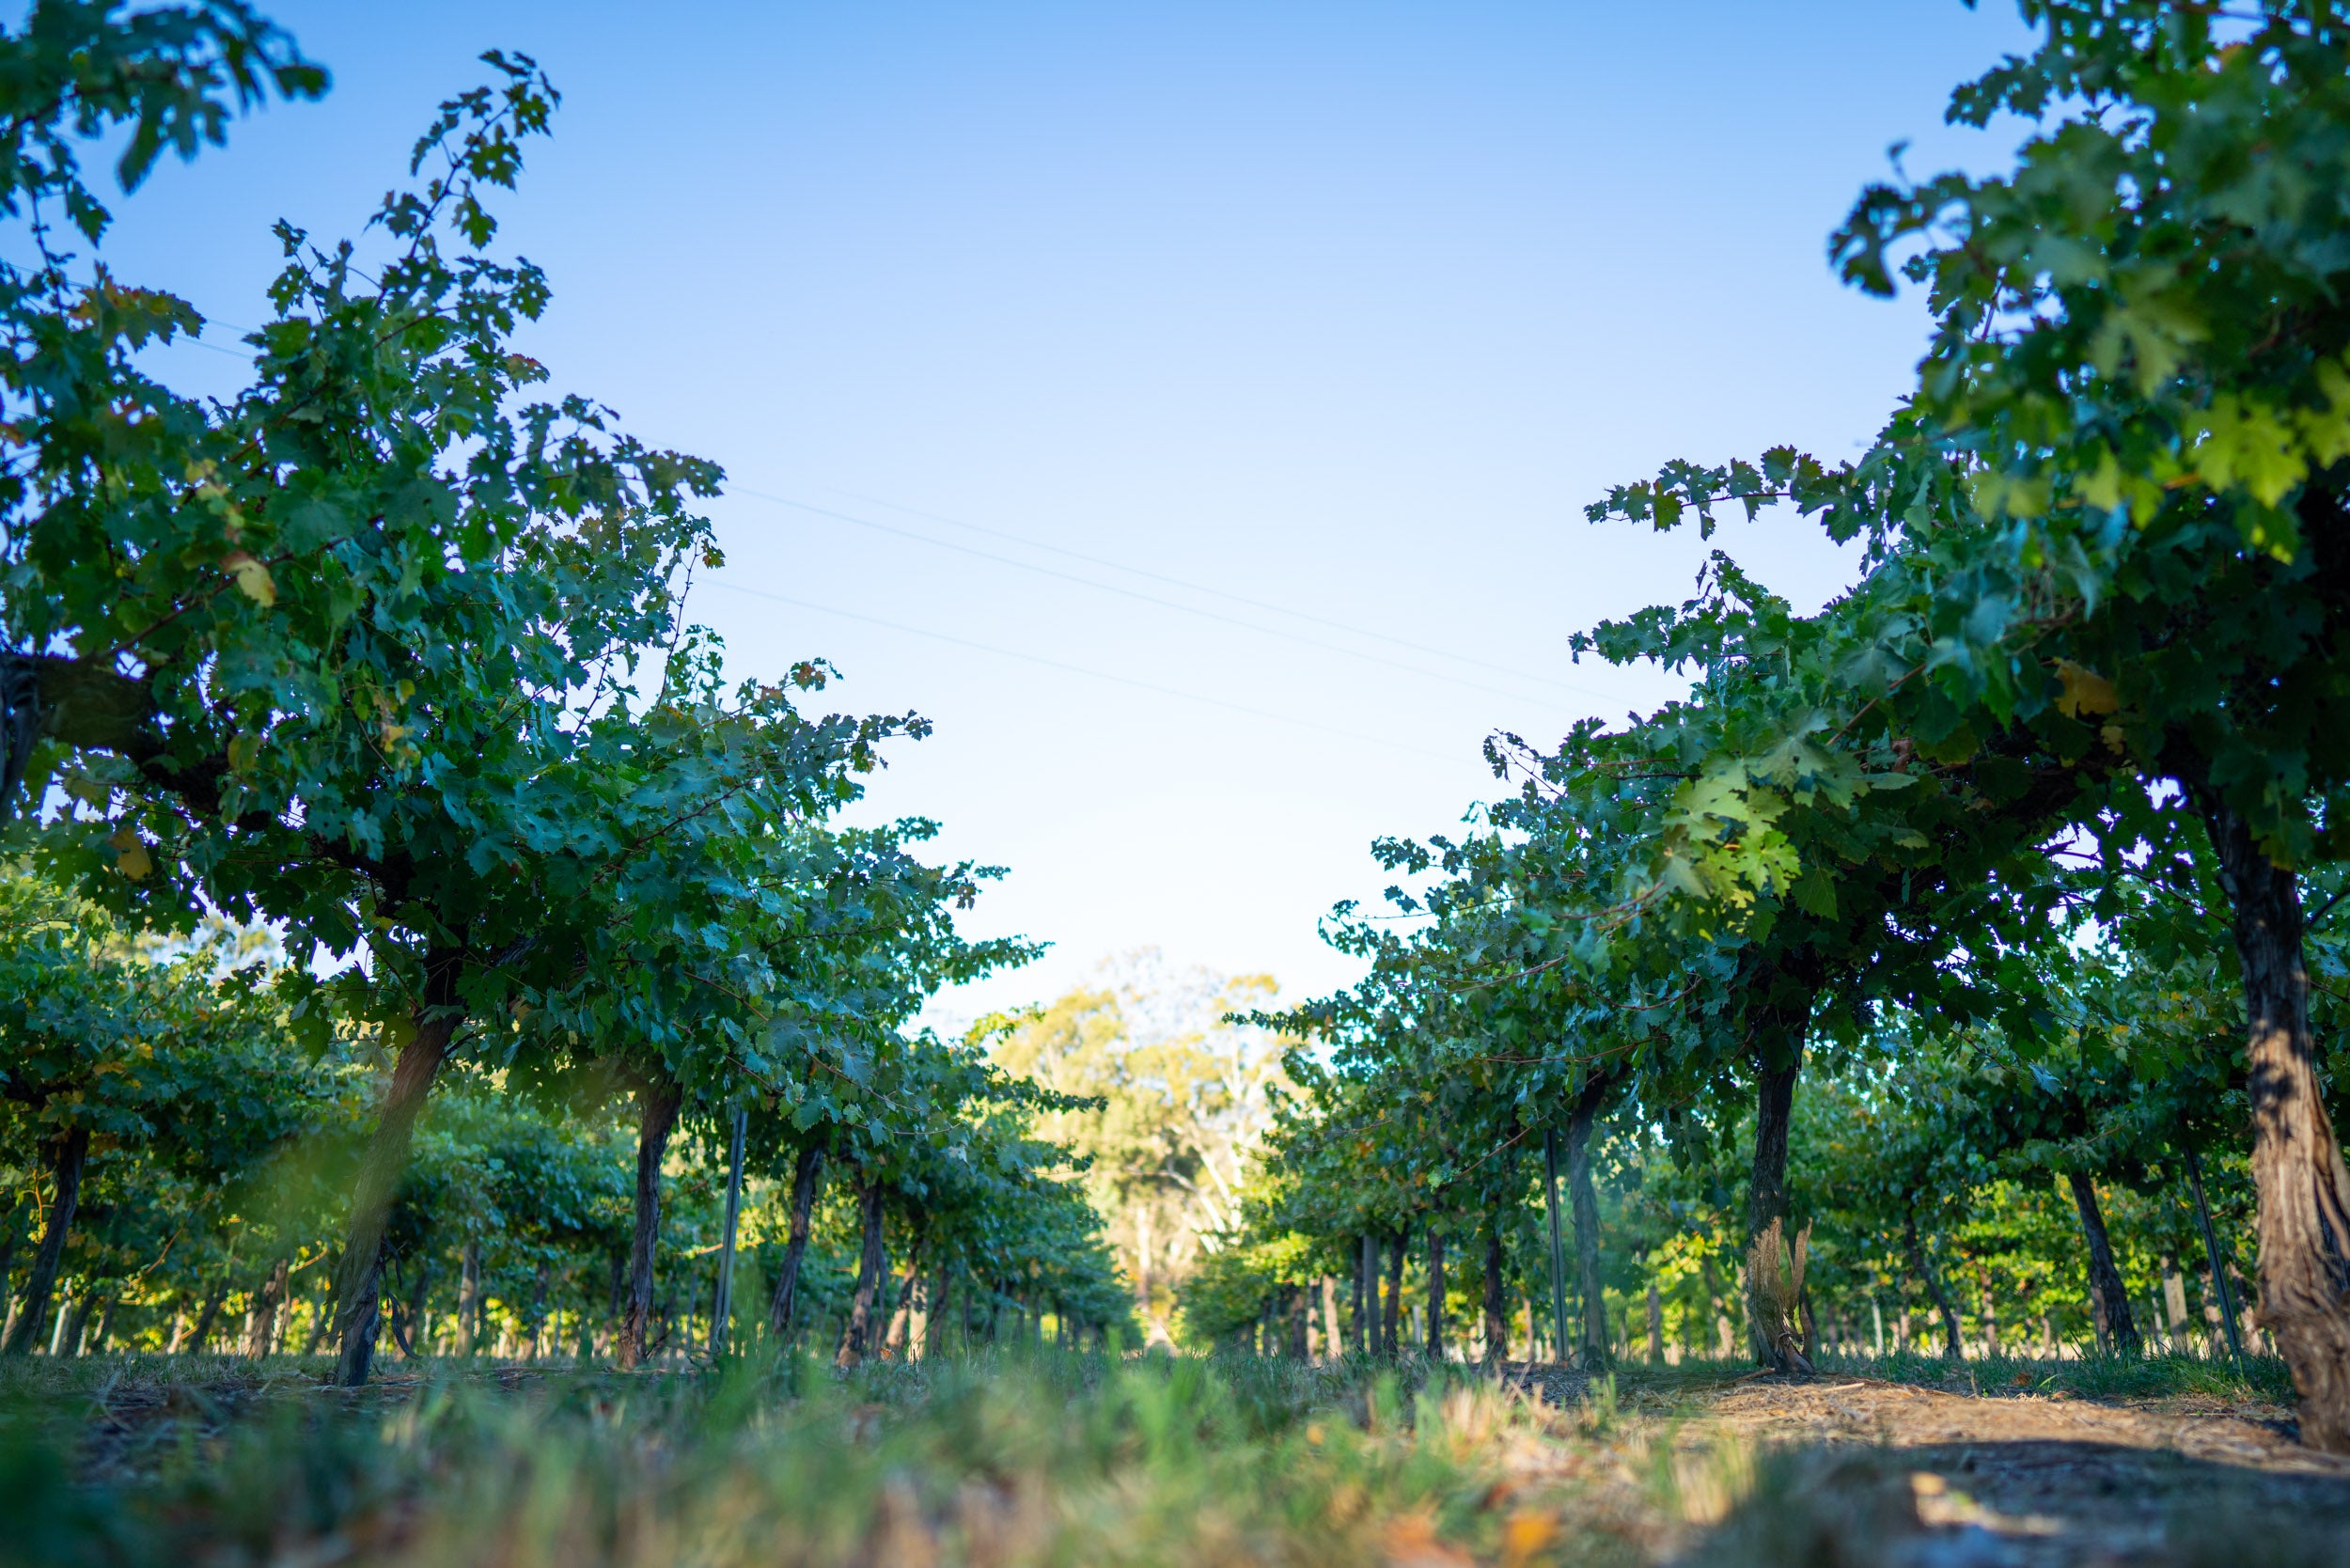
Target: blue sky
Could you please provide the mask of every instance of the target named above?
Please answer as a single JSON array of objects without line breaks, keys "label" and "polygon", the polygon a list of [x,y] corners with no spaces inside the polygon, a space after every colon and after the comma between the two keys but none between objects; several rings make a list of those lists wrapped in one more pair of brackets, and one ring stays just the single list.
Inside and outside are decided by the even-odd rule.
[{"label": "blue sky", "polygon": [[[525,346],[645,437],[722,462],[737,489],[713,508],[730,565],[696,588],[694,617],[720,630],[744,675],[819,653],[841,667],[840,707],[925,713],[938,733],[897,753],[863,814],[937,817],[943,852],[1009,867],[971,927],[1051,940],[1044,962],[944,1004],[949,1016],[1055,995],[1113,952],[1155,944],[1173,961],[1274,974],[1297,996],[1351,978],[1314,930],[1334,900],[1379,894],[1372,837],[1445,831],[1495,789],[1478,746],[1496,728],[1539,737],[1669,695],[1665,678],[1568,664],[1572,631],[1689,588],[1698,542],[1583,524],[1585,503],[1673,455],[1716,460],[1788,440],[1834,458],[1872,432],[1922,348],[1922,310],[1842,290],[1824,262],[1824,239],[1898,140],[1913,171],[1994,163],[2015,139],[1944,129],[1948,87],[2025,40],[2012,11],[1936,0],[1800,3],[1329,5],[436,4],[268,7],[336,76],[323,104],[271,109],[191,168],[166,167],[123,211],[108,253],[126,276],[180,290],[224,324],[256,321],[280,215],[329,237],[364,222],[437,100],[481,78],[485,47],[535,54],[566,95],[553,141],[535,145],[504,239],[550,272],[556,305]],[[1807,608],[1843,585],[1850,563],[1794,519],[1730,527],[1720,543]],[[227,385],[236,359],[182,348],[169,372],[192,386]]]}]

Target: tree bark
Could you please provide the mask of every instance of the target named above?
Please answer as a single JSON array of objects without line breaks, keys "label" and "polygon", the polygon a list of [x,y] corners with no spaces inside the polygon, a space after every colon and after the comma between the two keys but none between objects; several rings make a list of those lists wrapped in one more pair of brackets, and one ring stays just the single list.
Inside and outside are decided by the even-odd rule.
[{"label": "tree bark", "polygon": [[1392,1239],[1387,1287],[1383,1312],[1382,1341],[1385,1348],[1389,1355],[1399,1352],[1403,1342],[1402,1329],[1403,1278],[1409,1229],[1408,1225],[1399,1229]]},{"label": "tree bark", "polygon": [[206,1300],[191,1335],[190,1342],[194,1353],[201,1354],[205,1349],[219,1313],[226,1302],[230,1287],[229,1274],[226,1266],[219,1280]]},{"label": "tree bark", "polygon": [[1663,1362],[1662,1305],[1659,1288],[1653,1278],[1648,1284],[1646,1294],[1646,1352],[1648,1360],[1652,1365]]},{"label": "tree bark", "polygon": [[265,1358],[275,1336],[276,1319],[290,1284],[290,1259],[282,1255],[272,1265],[255,1294],[247,1315],[245,1355],[254,1359]]},{"label": "tree bark", "polygon": [[2166,1249],[2159,1255],[2166,1336],[2170,1350],[2174,1353],[2184,1352],[2187,1348],[2186,1332],[2187,1323],[2184,1275],[2175,1250]]},{"label": "tree bark", "polygon": [[[1803,1041],[1799,1030],[1786,1042],[1782,1065],[1760,1065],[1757,1076],[1757,1114],[1747,1216],[1746,1254],[1750,1260],[1760,1241],[1776,1222],[1782,1235],[1789,1233],[1786,1177],[1793,1094],[1801,1070]],[[1764,1342],[1777,1336],[1765,1333],[1762,1325],[1775,1322],[1782,1315],[1777,1304],[1764,1304],[1757,1294],[1760,1285],[1750,1266],[1747,1277],[1749,1339],[1758,1362],[1782,1372],[1793,1370],[1796,1357],[1785,1342]]]},{"label": "tree bark", "polygon": [[5,1354],[14,1356],[28,1354],[35,1344],[49,1309],[69,1231],[78,1205],[78,1197],[91,1136],[86,1125],[70,1128],[55,1157],[56,1188],[40,1243],[35,1253],[16,1324],[6,1343]]},{"label": "tree bark", "polygon": [[2116,1265],[2093,1183],[2086,1173],[2069,1170],[2065,1176],[2077,1210],[2088,1247],[2090,1285],[2101,1336],[2110,1348],[2122,1354],[2138,1355],[2143,1348],[2126,1289]]},{"label": "tree bark", "polygon": [[1904,1216],[1904,1238],[1911,1266],[1942,1318],[1946,1335],[1946,1356],[1952,1361],[1963,1360],[1964,1352],[1958,1316],[1929,1263],[1913,1210]]},{"label": "tree bark", "polygon": [[1725,1291],[1712,1253],[1708,1252],[1700,1257],[1701,1278],[1714,1330],[1715,1355],[1726,1358],[1732,1355],[1734,1331],[1723,1302]]},{"label": "tree bark", "polygon": [[531,1314],[531,1340],[528,1356],[534,1362],[541,1356],[548,1314],[546,1300],[552,1282],[552,1262],[542,1256],[535,1269]]},{"label": "tree bark", "polygon": [[910,1359],[909,1346],[915,1297],[919,1273],[920,1246],[918,1241],[910,1246],[897,1301],[888,1325],[882,1347],[883,1357],[895,1360]]},{"label": "tree bark", "polygon": [[623,1371],[634,1370],[649,1351],[648,1334],[655,1292],[655,1269],[659,1233],[661,1167],[682,1104],[682,1090],[665,1075],[657,1073],[639,1081],[634,1091],[639,1110],[639,1142],[634,1204],[634,1226],[629,1269],[629,1293],[616,1349],[619,1367]]},{"label": "tree bark", "polygon": [[425,1308],[433,1269],[430,1253],[419,1259],[414,1283],[408,1287],[405,1298],[393,1297],[391,1329],[395,1344],[404,1358],[415,1358],[431,1348],[424,1341]]},{"label": "tree bark", "polygon": [[1601,1273],[1598,1209],[1591,1169],[1592,1141],[1598,1114],[1611,1083],[1594,1083],[1585,1089],[1574,1105],[1567,1134],[1568,1176],[1574,1217],[1578,1289],[1581,1300],[1579,1360],[1586,1372],[1603,1371],[1610,1362],[1610,1330]]},{"label": "tree bark", "polygon": [[875,1345],[872,1320],[876,1296],[886,1271],[884,1228],[885,1192],[879,1180],[861,1178],[856,1188],[861,1217],[862,1242],[859,1271],[843,1341],[836,1363],[843,1367],[856,1365]]},{"label": "tree bark", "polygon": [[468,1241],[462,1248],[457,1314],[458,1318],[455,1350],[456,1356],[469,1357],[475,1354],[481,1311],[481,1247],[478,1241]]},{"label": "tree bark", "polygon": [[[22,1207],[15,1196],[11,1194],[5,1209],[0,1211],[0,1306],[6,1306],[9,1312],[8,1325],[13,1325],[13,1302],[8,1300],[8,1282],[11,1277],[14,1254],[20,1239],[19,1216]],[[5,1333],[0,1333],[0,1343],[5,1343]]]},{"label": "tree bark", "polygon": [[1500,1230],[1501,1218],[1496,1215],[1489,1229],[1484,1258],[1483,1305],[1484,1358],[1488,1365],[1498,1366],[1509,1359],[1509,1327],[1507,1313],[1504,1245]]},{"label": "tree bark", "polygon": [[1427,1236],[1429,1290],[1425,1349],[1429,1360],[1443,1359],[1446,1294],[1444,1278],[1444,1238],[1431,1226]]},{"label": "tree bark", "polygon": [[98,1292],[93,1284],[85,1288],[73,1301],[71,1309],[60,1322],[60,1336],[53,1341],[53,1355],[57,1354],[60,1343],[64,1357],[77,1357],[81,1353],[83,1335],[89,1314],[98,1300]]},{"label": "tree bark", "polygon": [[1378,1332],[1376,1317],[1378,1284],[1376,1239],[1367,1231],[1361,1237],[1354,1282],[1354,1309],[1355,1350],[1365,1356],[1378,1354]]},{"label": "tree bark", "polygon": [[354,1192],[337,1288],[338,1356],[335,1383],[346,1387],[364,1386],[369,1374],[379,1324],[383,1244],[398,1185],[405,1171],[415,1126],[462,1013],[454,990],[459,956],[438,949],[428,957],[426,1001],[413,1014],[413,1031],[400,1052],[378,1123],[366,1150]]},{"label": "tree bark", "polygon": [[2231,903],[2248,1023],[2248,1067],[2253,1126],[2252,1169],[2259,1196],[2260,1323],[2274,1338],[2295,1383],[2301,1440],[2326,1452],[2350,1453],[2350,1173],[2321,1095],[2309,1019],[2309,983],[2303,954],[2303,915],[2295,874],[2264,855],[2243,817],[2207,788],[2198,799]]},{"label": "tree bark", "polygon": [[788,1333],[796,1303],[797,1282],[808,1240],[812,1211],[822,1182],[823,1159],[822,1148],[811,1145],[800,1152],[796,1159],[787,1247],[771,1296],[769,1322],[771,1332],[780,1341]]},{"label": "tree bark", "polygon": [[927,1285],[921,1355],[926,1361],[944,1354],[946,1343],[945,1332],[948,1313],[950,1273],[948,1264],[942,1263]]},{"label": "tree bark", "polygon": [[317,1355],[324,1343],[332,1326],[333,1289],[335,1267],[331,1266],[315,1278],[313,1292],[315,1297],[312,1319],[306,1336],[303,1355]]}]

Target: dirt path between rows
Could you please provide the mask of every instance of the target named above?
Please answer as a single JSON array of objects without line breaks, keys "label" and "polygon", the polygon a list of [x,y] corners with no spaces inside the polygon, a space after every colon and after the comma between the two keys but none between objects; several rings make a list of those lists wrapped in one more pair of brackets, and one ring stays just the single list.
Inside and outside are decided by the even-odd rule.
[{"label": "dirt path between rows", "polygon": [[1652,1541],[1663,1560],[1710,1563],[1847,1563],[1943,1568],[2139,1563],[2259,1568],[2268,1564],[2350,1564],[2350,1462],[2300,1448],[2289,1413],[2272,1406],[2183,1399],[2102,1402],[2018,1391],[1980,1397],[1850,1376],[1800,1383],[1761,1378],[1710,1390],[1624,1397],[1627,1431],[1640,1431],[1652,1475],[1660,1456],[1669,1463],[1682,1520]]}]

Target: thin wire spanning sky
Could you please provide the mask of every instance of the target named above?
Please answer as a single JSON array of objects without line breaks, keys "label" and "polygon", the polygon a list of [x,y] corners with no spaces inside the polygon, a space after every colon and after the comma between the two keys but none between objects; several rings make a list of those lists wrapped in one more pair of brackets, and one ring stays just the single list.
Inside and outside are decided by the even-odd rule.
[{"label": "thin wire spanning sky", "polygon": [[[524,346],[647,438],[722,462],[735,486],[713,509],[729,565],[699,580],[692,606],[750,676],[820,654],[840,666],[839,706],[928,714],[936,736],[898,749],[860,815],[938,818],[942,853],[1009,868],[969,929],[1051,940],[1046,960],[943,1003],[948,1018],[1051,996],[1136,946],[1230,972],[1271,971],[1297,996],[1353,978],[1315,932],[1334,900],[1378,896],[1373,836],[1444,831],[1494,789],[1479,743],[1496,729],[1538,738],[1672,694],[1668,679],[1568,662],[1573,630],[1687,590],[1704,551],[1695,539],[1586,525],[1584,504],[1673,455],[1716,460],[1789,440],[1832,459],[1873,432],[1922,348],[1922,312],[1840,289],[1823,241],[1899,140],[1911,171],[1994,162],[2015,139],[1943,129],[1948,88],[2025,40],[2012,11],[1939,0],[1677,4],[1068,5],[437,3],[358,7],[308,0],[270,8],[336,76],[325,103],[268,111],[191,168],[167,167],[124,209],[108,254],[125,276],[179,290],[225,323],[257,320],[281,215],[326,238],[363,223],[438,99],[482,79],[486,47],[534,54],[566,95],[553,141],[533,146],[504,239],[549,271],[556,303]],[[1851,564],[1798,521],[1765,521],[1716,540],[1805,608],[1835,594]],[[236,356],[176,350],[168,372],[196,389],[231,384]]]}]

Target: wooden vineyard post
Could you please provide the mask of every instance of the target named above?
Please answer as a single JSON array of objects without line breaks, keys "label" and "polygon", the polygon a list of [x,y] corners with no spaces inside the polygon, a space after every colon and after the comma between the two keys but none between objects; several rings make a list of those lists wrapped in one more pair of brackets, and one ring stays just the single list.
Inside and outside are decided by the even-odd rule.
[{"label": "wooden vineyard post", "polygon": [[2215,1288],[2218,1294],[2225,1329],[2232,1357],[2242,1373],[2243,1351],[2232,1293],[2217,1241],[2200,1169],[2199,1154],[2189,1143],[2186,1149],[2187,1168],[2200,1227]]}]

